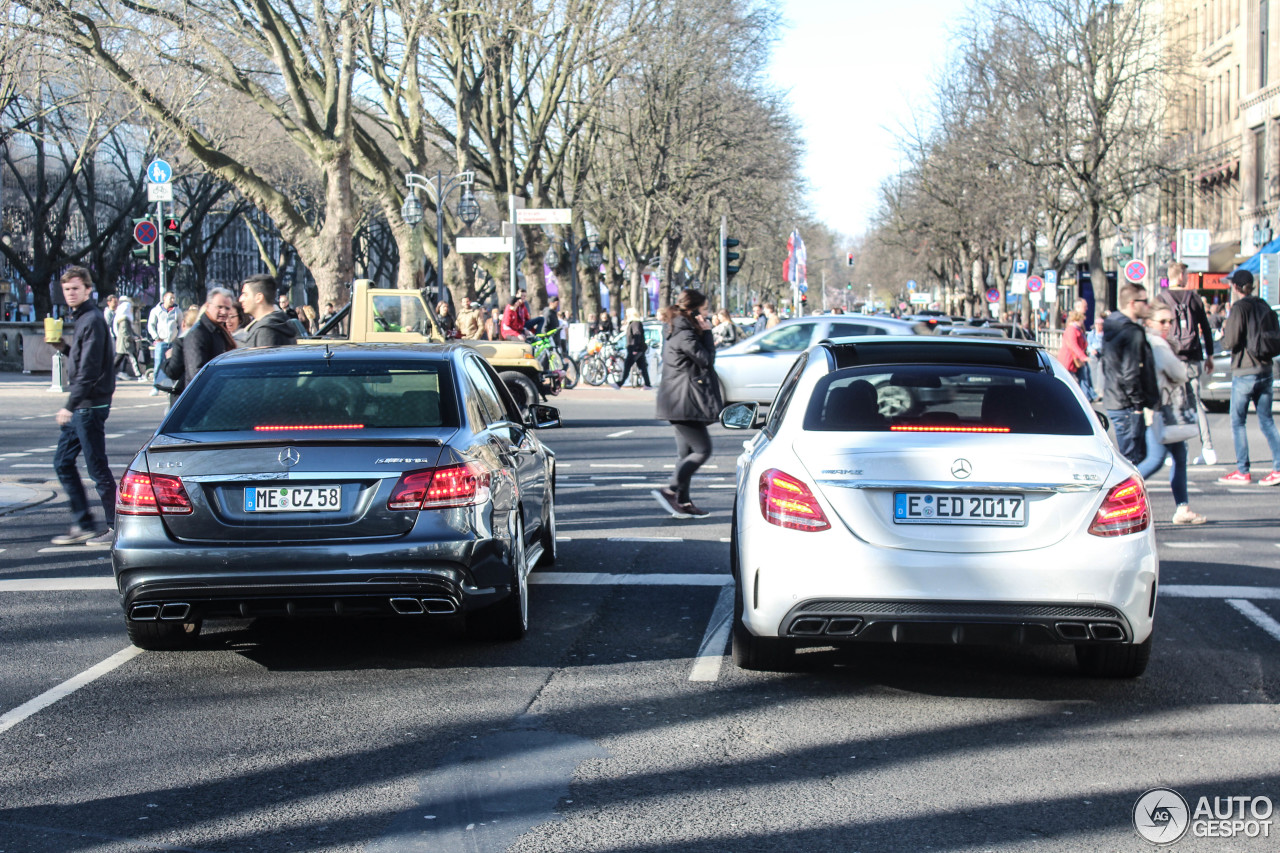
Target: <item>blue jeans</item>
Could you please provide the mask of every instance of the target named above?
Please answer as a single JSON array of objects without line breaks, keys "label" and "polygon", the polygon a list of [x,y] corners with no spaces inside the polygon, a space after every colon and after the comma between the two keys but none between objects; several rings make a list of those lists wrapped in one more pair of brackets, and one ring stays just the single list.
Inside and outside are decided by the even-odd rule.
[{"label": "blue jeans", "polygon": [[1091,371],[1089,363],[1084,363],[1076,373],[1075,377],[1085,396],[1090,401],[1095,400],[1096,396],[1091,380]]},{"label": "blue jeans", "polygon": [[1280,470],[1280,433],[1275,425],[1272,413],[1273,391],[1273,374],[1269,371],[1264,374],[1233,377],[1230,407],[1230,415],[1236,454],[1237,470],[1242,473],[1249,473],[1250,463],[1246,419],[1249,402],[1254,402],[1260,428],[1270,448],[1273,470]]},{"label": "blue jeans", "polygon": [[152,367],[156,371],[158,376],[159,369],[168,350],[172,346],[172,342],[160,341],[154,342],[154,358]]},{"label": "blue jeans", "polygon": [[1187,479],[1187,446],[1185,441],[1168,444],[1162,444],[1157,441],[1154,427],[1147,427],[1146,434],[1147,455],[1138,467],[1139,473],[1147,480],[1163,466],[1166,456],[1171,456],[1173,461],[1170,477],[1170,487],[1176,503],[1180,505],[1188,504]]},{"label": "blue jeans", "polygon": [[1138,408],[1117,410],[1108,410],[1107,414],[1115,433],[1118,450],[1127,459],[1136,466],[1141,464],[1146,457],[1147,450],[1146,433],[1142,410]]},{"label": "blue jeans", "polygon": [[54,467],[60,483],[68,497],[75,524],[84,529],[94,529],[93,515],[89,507],[85,489],[77,468],[77,458],[83,449],[87,471],[94,482],[103,507],[107,527],[114,527],[116,482],[108,463],[105,446],[105,423],[109,414],[109,405],[98,408],[83,408],[74,410],[71,421],[62,427],[54,459]]}]

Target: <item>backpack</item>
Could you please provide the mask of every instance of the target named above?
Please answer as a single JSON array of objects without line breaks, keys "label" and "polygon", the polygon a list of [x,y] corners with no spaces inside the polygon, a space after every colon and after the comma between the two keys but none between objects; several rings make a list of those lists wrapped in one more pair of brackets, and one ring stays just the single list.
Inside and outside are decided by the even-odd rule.
[{"label": "backpack", "polygon": [[1167,291],[1161,294],[1161,301],[1170,307],[1173,313],[1173,327],[1167,340],[1178,358],[1201,360],[1205,357],[1200,340],[1200,322],[1202,317],[1207,321],[1202,301],[1197,294],[1189,293],[1186,299],[1180,299]]},{"label": "backpack", "polygon": [[1258,298],[1259,307],[1250,306],[1251,317],[1246,316],[1246,350],[1250,357],[1260,364],[1270,361],[1280,356],[1280,322],[1271,307]]}]

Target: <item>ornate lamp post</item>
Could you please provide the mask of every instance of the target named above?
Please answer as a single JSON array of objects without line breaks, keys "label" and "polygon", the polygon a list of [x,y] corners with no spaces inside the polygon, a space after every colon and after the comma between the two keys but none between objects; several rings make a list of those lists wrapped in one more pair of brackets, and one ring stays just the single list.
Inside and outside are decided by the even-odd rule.
[{"label": "ornate lamp post", "polygon": [[419,188],[429,192],[436,209],[436,235],[437,257],[435,268],[436,276],[436,302],[445,291],[443,284],[444,239],[443,234],[443,204],[452,190],[460,187],[464,188],[458,203],[457,214],[468,227],[475,222],[480,212],[479,205],[471,189],[474,182],[474,172],[466,171],[447,179],[438,171],[434,179],[414,173],[405,174],[406,184],[410,192],[403,203],[401,211],[402,219],[414,229],[423,219],[422,208],[415,194]]},{"label": "ornate lamp post", "polygon": [[[579,241],[574,235],[569,242],[569,252],[572,280],[571,315],[575,322],[581,320],[579,313],[579,283],[577,267],[581,251],[587,251],[587,262],[594,270],[598,270],[603,261],[603,255],[599,245],[599,234],[592,226],[588,225],[586,239]],[[554,251],[554,246],[547,254],[551,256]],[[549,259],[549,265],[555,266]],[[557,254],[554,258],[559,259]]]}]

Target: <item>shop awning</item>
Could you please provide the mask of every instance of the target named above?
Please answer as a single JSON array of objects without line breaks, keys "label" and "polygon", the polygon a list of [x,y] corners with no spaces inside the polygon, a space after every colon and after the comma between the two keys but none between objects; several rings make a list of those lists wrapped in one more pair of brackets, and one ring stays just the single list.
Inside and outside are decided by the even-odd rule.
[{"label": "shop awning", "polygon": [[1247,270],[1257,276],[1260,272],[1260,258],[1262,254],[1275,254],[1280,253],[1280,237],[1278,237],[1267,244],[1259,251],[1235,268]]}]

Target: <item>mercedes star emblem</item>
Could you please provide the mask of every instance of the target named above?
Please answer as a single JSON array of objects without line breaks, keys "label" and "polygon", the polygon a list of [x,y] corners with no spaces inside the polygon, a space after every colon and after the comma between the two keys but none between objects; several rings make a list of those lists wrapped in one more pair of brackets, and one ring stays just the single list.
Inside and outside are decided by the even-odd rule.
[{"label": "mercedes star emblem", "polygon": [[954,477],[961,479],[968,478],[972,472],[972,467],[970,462],[965,459],[962,458],[955,460],[950,470]]},{"label": "mercedes star emblem", "polygon": [[279,452],[278,461],[287,467],[291,467],[297,464],[300,460],[300,454],[295,448],[288,448]]}]

